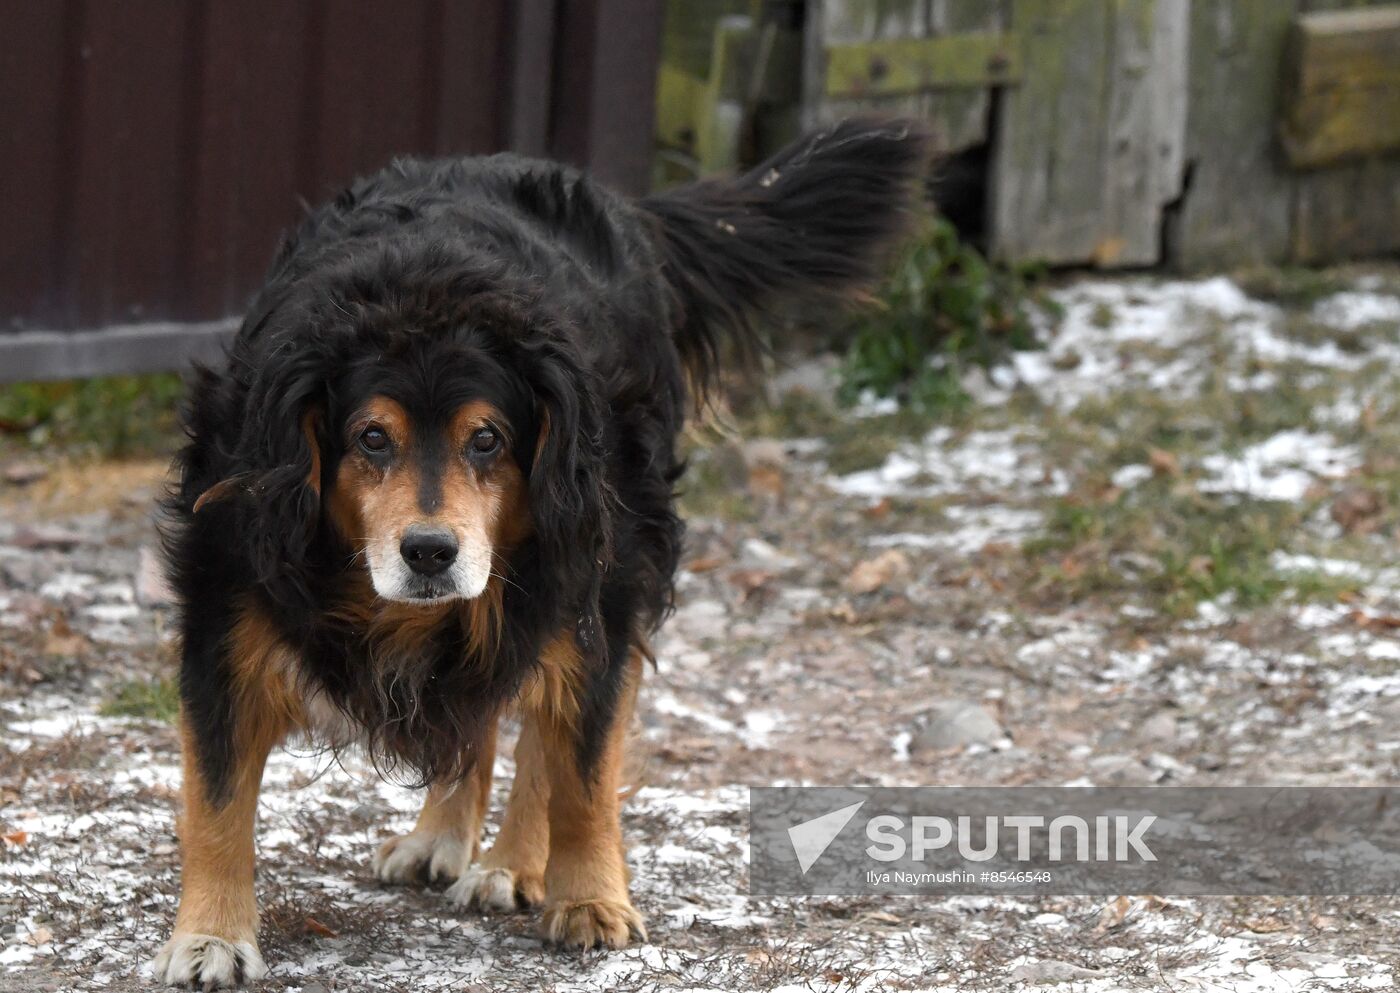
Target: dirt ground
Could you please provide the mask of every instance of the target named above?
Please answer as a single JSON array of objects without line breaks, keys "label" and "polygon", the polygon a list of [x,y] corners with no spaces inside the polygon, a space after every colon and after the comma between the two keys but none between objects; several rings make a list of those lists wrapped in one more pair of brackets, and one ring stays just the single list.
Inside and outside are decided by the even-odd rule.
[{"label": "dirt ground", "polygon": [[[1394,782],[1400,750],[1400,544],[1400,274],[1376,269],[1305,295],[1229,281],[1079,281],[1054,291],[1061,313],[1047,348],[965,381],[973,404],[920,424],[876,401],[833,413],[829,364],[808,362],[774,377],[774,412],[695,432],[687,564],[637,716],[639,790],[624,812],[636,897],[652,941],[617,953],[564,954],[541,947],[532,915],[490,917],[452,907],[436,888],[383,886],[368,871],[375,845],[412,824],[417,796],[300,745],[277,754],[268,769],[258,831],[266,990],[1009,990],[1391,990],[1400,964],[1400,901],[1374,898],[759,899],[747,897],[747,787],[776,784],[991,785],[1367,785]],[[54,462],[0,487],[0,990],[141,990],[174,915],[178,864],[173,811],[180,776],[166,680],[174,665],[149,513],[163,465]],[[512,774],[508,748],[498,764],[496,814]]]}]

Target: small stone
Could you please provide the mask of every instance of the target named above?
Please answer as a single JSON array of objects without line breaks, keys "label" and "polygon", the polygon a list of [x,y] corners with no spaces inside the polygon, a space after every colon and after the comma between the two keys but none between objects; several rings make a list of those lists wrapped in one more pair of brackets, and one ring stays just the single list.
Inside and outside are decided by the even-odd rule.
[{"label": "small stone", "polygon": [[1152,782],[1154,778],[1150,769],[1133,756],[1124,754],[1104,754],[1094,756],[1088,761],[1086,771],[1094,783],[1100,785],[1125,786],[1141,786]]},{"label": "small stone", "polygon": [[1177,739],[1177,721],[1175,715],[1168,711],[1161,711],[1144,721],[1140,727],[1141,736],[1150,740],[1164,742],[1169,742]]},{"label": "small stone", "polygon": [[798,565],[798,559],[784,553],[771,543],[757,538],[750,538],[743,543],[742,549],[743,557],[748,561],[761,564],[780,569],[786,569]]},{"label": "small stone", "polygon": [[1039,985],[1055,984],[1100,978],[1104,975],[1103,971],[1083,967],[1067,962],[1056,960],[1045,960],[1037,962],[1025,963],[1012,970],[1009,977],[1011,981]]},{"label": "small stone", "polygon": [[382,820],[383,812],[381,808],[372,804],[358,804],[349,811],[350,819],[359,823],[367,823]]},{"label": "small stone", "polygon": [[735,490],[741,490],[748,485],[748,467],[742,447],[735,442],[726,442],[716,446],[710,450],[709,461],[722,479]]},{"label": "small stone", "polygon": [[13,557],[7,557],[0,565],[0,573],[6,578],[13,588],[35,590],[42,586],[52,572],[52,565],[44,561],[41,556],[17,554]]},{"label": "small stone", "polygon": [[962,700],[952,700],[939,705],[929,711],[927,723],[914,734],[910,745],[917,750],[935,751],[964,747],[974,744],[991,744],[1008,736],[994,716],[978,703]]},{"label": "small stone", "polygon": [[748,470],[747,483],[750,493],[779,500],[785,492],[787,454],[781,442],[771,439],[756,439],[745,445],[744,454]]},{"label": "small stone", "polygon": [[670,623],[672,630],[694,644],[708,638],[715,638],[723,635],[729,611],[724,604],[713,600],[697,600],[677,608]]},{"label": "small stone", "polygon": [[788,461],[788,454],[782,441],[770,438],[757,438],[747,442],[743,449],[746,462],[751,469],[756,465],[767,465],[779,468],[784,467]]},{"label": "small stone", "polygon": [[30,550],[44,549],[65,551],[73,549],[84,542],[86,536],[72,529],[54,525],[36,525],[21,529],[13,537],[12,544],[17,547]]},{"label": "small stone", "polygon": [[49,472],[48,467],[38,462],[26,461],[12,462],[4,468],[3,475],[4,481],[9,484],[18,487],[28,486],[48,476]]},{"label": "small stone", "polygon": [[135,589],[137,602],[147,607],[166,606],[173,602],[173,593],[168,583],[160,556],[150,547],[144,546],[139,549]]}]

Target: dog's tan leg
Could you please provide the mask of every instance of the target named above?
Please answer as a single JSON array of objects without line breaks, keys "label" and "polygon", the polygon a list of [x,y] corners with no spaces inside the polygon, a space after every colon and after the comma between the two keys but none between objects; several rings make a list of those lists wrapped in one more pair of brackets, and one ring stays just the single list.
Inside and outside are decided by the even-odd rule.
[{"label": "dog's tan leg", "polygon": [[524,714],[521,733],[515,749],[516,772],[502,824],[494,845],[461,878],[447,893],[453,901],[491,911],[509,912],[538,905],[544,901],[544,873],[549,850],[548,783],[538,722],[532,711]]},{"label": "dog's tan leg", "polygon": [[631,904],[621,831],[619,790],[622,778],[625,740],[642,666],[640,653],[632,654],[625,681],[594,768],[585,776],[579,766],[575,723],[578,712],[567,707],[544,706],[539,713],[544,758],[549,784],[549,855],[545,872],[546,906],[541,928],[546,940],[574,948],[623,947],[633,938],[647,940],[641,917]]},{"label": "dog's tan leg", "polygon": [[422,810],[412,832],[389,839],[376,851],[372,869],[381,881],[401,883],[415,881],[425,877],[430,881],[460,879],[478,854],[482,824],[489,805],[495,750],[495,727],[482,741],[481,750],[468,777],[459,783],[429,786]]},{"label": "dog's tan leg", "polygon": [[254,822],[262,774],[268,753],[284,734],[285,724],[273,713],[246,714],[246,707],[233,732],[233,761],[225,789],[212,791],[201,770],[197,742],[198,731],[182,715],[181,730],[184,775],[182,812],[179,821],[182,856],[182,891],[173,934],[153,963],[157,981],[212,990],[262,978],[267,971],[256,944],[258,917],[254,888]]}]

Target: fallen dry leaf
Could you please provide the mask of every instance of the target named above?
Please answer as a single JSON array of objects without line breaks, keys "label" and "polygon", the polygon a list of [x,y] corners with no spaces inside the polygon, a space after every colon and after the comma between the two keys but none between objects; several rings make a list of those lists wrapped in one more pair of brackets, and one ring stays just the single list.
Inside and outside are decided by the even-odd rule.
[{"label": "fallen dry leaf", "polygon": [[748,481],[749,491],[755,494],[775,499],[779,499],[783,496],[785,488],[785,476],[781,467],[765,464],[758,464],[750,467]]},{"label": "fallen dry leaf", "polygon": [[893,914],[883,911],[874,911],[861,915],[860,920],[895,925],[901,924],[902,920]]},{"label": "fallen dry leaf", "polygon": [[1371,631],[1392,631],[1400,629],[1400,616],[1394,615],[1387,615],[1369,614],[1361,610],[1354,610],[1348,616],[1351,621],[1359,626]]},{"label": "fallen dry leaf", "polygon": [[1244,926],[1249,930],[1255,933],[1275,933],[1289,930],[1292,925],[1276,916],[1269,916],[1245,921]]},{"label": "fallen dry leaf", "polygon": [[16,830],[0,836],[5,843],[18,847],[24,846],[28,841],[29,837],[28,833],[22,830]]},{"label": "fallen dry leaf", "polygon": [[747,602],[749,598],[759,591],[778,574],[770,570],[756,569],[737,569],[728,576],[729,582],[739,588],[742,592],[742,601]]},{"label": "fallen dry leaf", "polygon": [[684,566],[685,570],[695,574],[711,571],[722,565],[726,560],[720,556],[705,556],[694,560]]},{"label": "fallen dry leaf", "polygon": [[860,620],[859,616],[853,607],[849,603],[841,602],[831,607],[827,615],[832,619],[848,624],[855,624]]},{"label": "fallen dry leaf", "polygon": [[1101,912],[1095,931],[1101,933],[1110,930],[1122,924],[1132,906],[1131,900],[1125,896],[1120,896],[1105,906]]},{"label": "fallen dry leaf", "polygon": [[1331,517],[1348,534],[1370,534],[1379,528],[1387,507],[1383,494],[1369,487],[1355,486],[1343,490],[1333,502],[1330,511]]},{"label": "fallen dry leaf", "polygon": [[1175,478],[1181,475],[1179,462],[1175,454],[1159,448],[1150,448],[1148,454],[1148,463],[1155,476]]},{"label": "fallen dry leaf", "polygon": [[1072,581],[1081,577],[1086,570],[1083,562],[1071,554],[1063,557],[1059,564],[1059,571],[1064,579]]},{"label": "fallen dry leaf", "polygon": [[44,643],[43,650],[45,655],[58,657],[79,655],[88,645],[88,640],[73,630],[64,618],[60,617],[53,622]]},{"label": "fallen dry leaf", "polygon": [[873,558],[858,563],[847,577],[844,584],[847,591],[857,594],[871,593],[899,580],[907,579],[911,571],[910,563],[906,555],[897,549],[890,549]]},{"label": "fallen dry leaf", "polygon": [[305,919],[305,927],[307,932],[326,938],[333,938],[338,937],[338,932],[313,917],[308,915]]},{"label": "fallen dry leaf", "polygon": [[1192,556],[1187,565],[1187,572],[1192,576],[1198,578],[1205,578],[1213,573],[1215,564],[1211,556],[1204,555]]},{"label": "fallen dry leaf", "polygon": [[882,520],[888,516],[893,508],[893,504],[889,497],[882,497],[878,502],[864,509],[863,513],[868,518],[872,520]]}]

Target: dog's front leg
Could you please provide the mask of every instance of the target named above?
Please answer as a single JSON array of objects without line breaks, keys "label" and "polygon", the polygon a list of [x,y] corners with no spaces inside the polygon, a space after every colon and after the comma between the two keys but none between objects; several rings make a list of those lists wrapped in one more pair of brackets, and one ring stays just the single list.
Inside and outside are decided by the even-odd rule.
[{"label": "dog's front leg", "polygon": [[254,890],[254,822],[263,769],[271,748],[284,736],[288,709],[262,682],[247,653],[239,631],[226,643],[202,644],[186,638],[180,726],[183,766],[182,810],[178,823],[182,857],[181,897],[173,935],[153,961],[157,982],[207,989],[228,987],[262,978],[267,970],[257,947],[258,914]]},{"label": "dog's front leg", "polygon": [[435,784],[428,787],[424,805],[413,830],[408,834],[391,838],[381,845],[374,857],[372,867],[376,876],[384,882],[405,883],[425,878],[430,882],[460,879],[477,856],[483,821],[489,807],[495,751],[496,730],[494,722],[489,733],[483,738],[470,773],[460,781],[448,784]]},{"label": "dog's front leg", "polygon": [[621,826],[619,789],[622,778],[626,735],[642,667],[640,655],[634,653],[623,663],[627,666],[624,683],[604,726],[594,730],[603,736],[592,769],[580,767],[579,735],[589,730],[580,726],[579,713],[568,706],[545,706],[536,716],[544,736],[543,756],[548,778],[549,855],[545,869],[545,910],[541,928],[547,941],[571,947],[625,947],[631,939],[647,940],[642,919],[630,901]]},{"label": "dog's front leg", "polygon": [[502,822],[494,844],[447,892],[454,902],[488,911],[509,912],[538,905],[544,901],[544,877],[549,848],[548,802],[549,784],[537,711],[527,708],[523,712],[521,733],[515,749],[515,775]]}]

